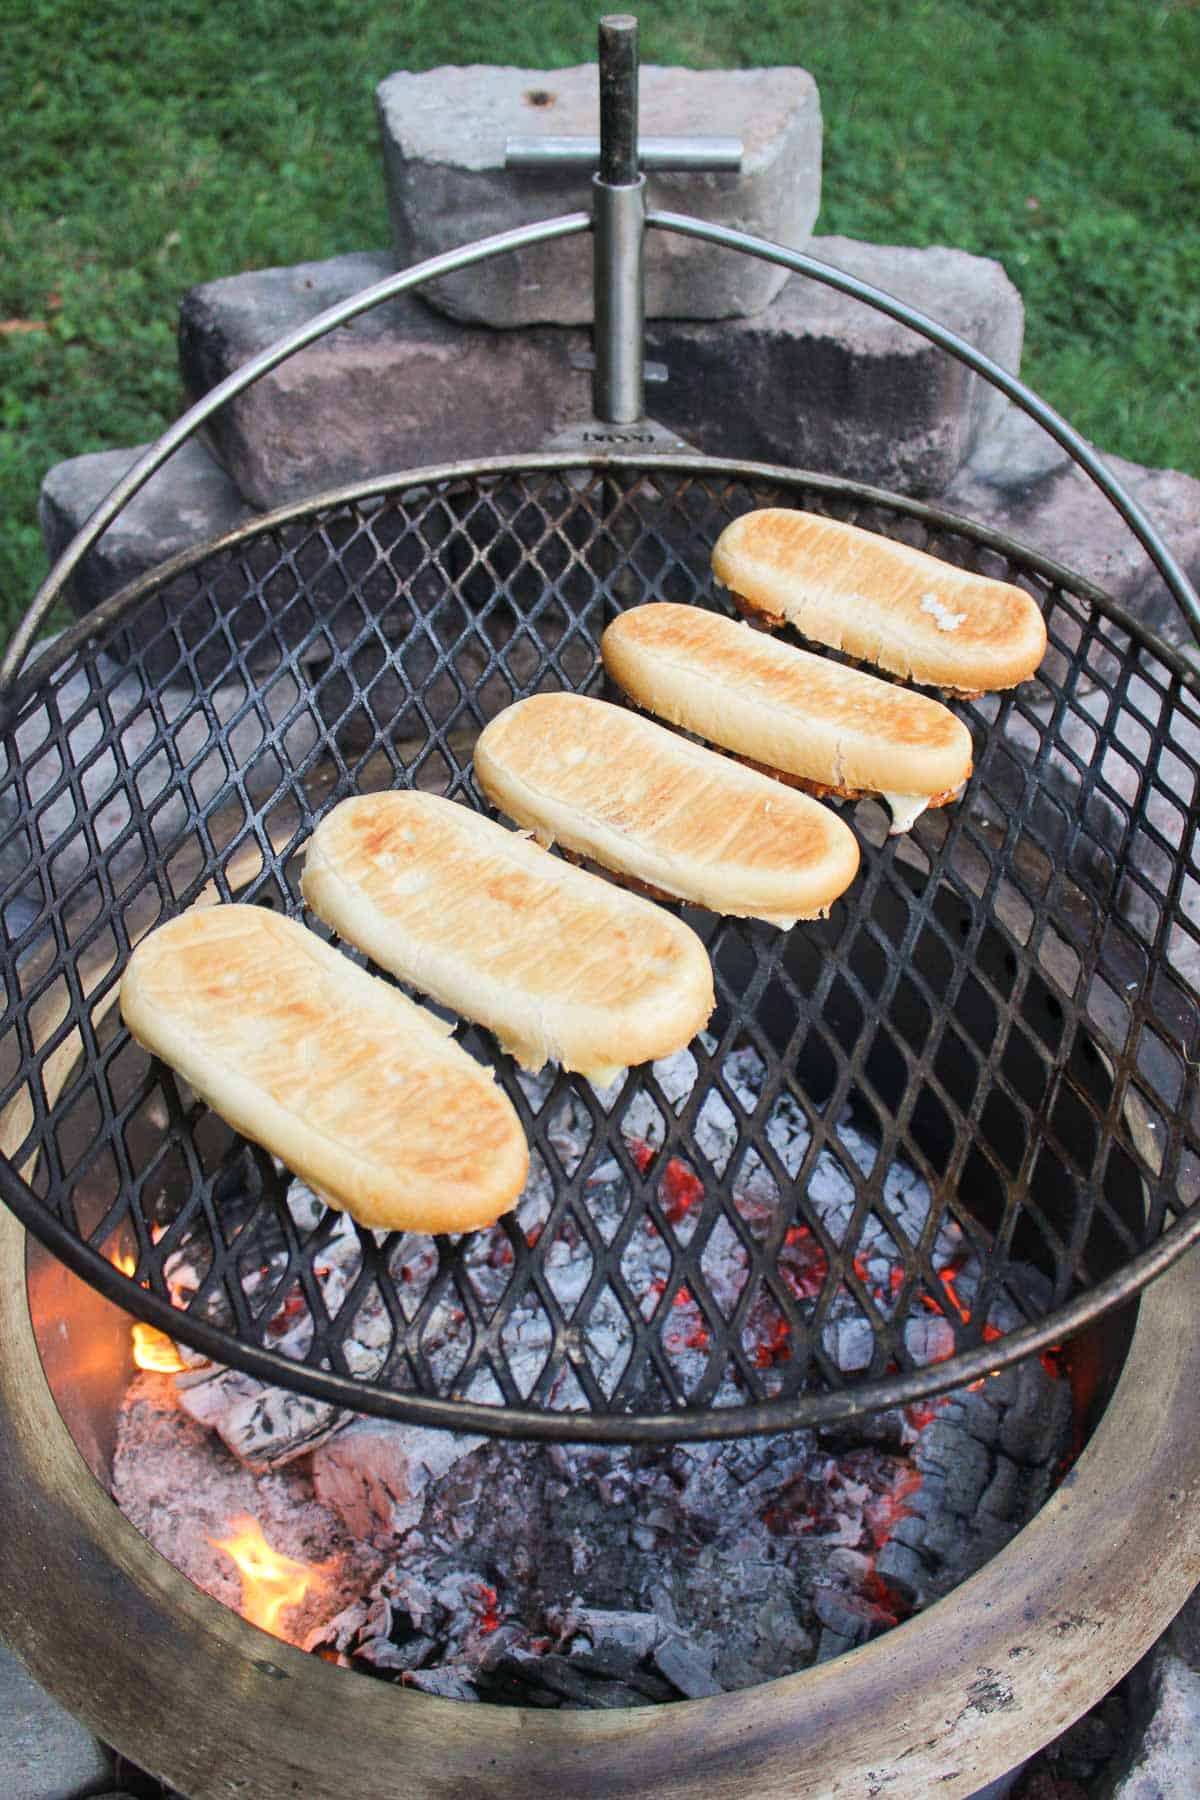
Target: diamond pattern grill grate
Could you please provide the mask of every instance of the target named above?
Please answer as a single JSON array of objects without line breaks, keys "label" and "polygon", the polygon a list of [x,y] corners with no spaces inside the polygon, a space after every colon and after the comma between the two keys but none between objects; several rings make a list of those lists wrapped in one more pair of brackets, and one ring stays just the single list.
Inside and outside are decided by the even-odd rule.
[{"label": "diamond pattern grill grate", "polygon": [[[1002,1366],[1123,1299],[1196,1235],[1199,916],[1195,828],[1200,712],[1185,669],[1080,585],[1051,579],[1036,558],[843,484],[707,467],[511,468],[374,493],[259,527],[141,591],[33,691],[5,745],[0,805],[6,1011],[0,1034],[5,1199],[80,1273],[201,1352],[359,1410],[522,1435],[605,1437],[727,1435],[893,1403]],[[1017,693],[959,705],[976,739],[976,772],[963,804],[925,815],[909,838],[890,839],[878,804],[854,809],[864,868],[830,919],[791,931],[689,913],[714,957],[718,1005],[708,1034],[670,1064],[636,1070],[606,1095],[552,1070],[531,1081],[470,1025],[460,1040],[496,1068],[529,1133],[534,1176],[520,1209],[489,1232],[453,1241],[375,1236],[293,1198],[271,1158],[238,1139],[127,1037],[113,1001],[131,942],[194,902],[238,898],[297,912],[301,848],[318,817],[348,793],[410,783],[477,805],[470,750],[481,725],[516,698],[552,687],[606,693],[595,645],[617,610],[655,598],[721,606],[707,569],[710,545],[729,518],[764,503],[823,509],[1027,587],[1045,608],[1051,648],[1040,675]]]}]

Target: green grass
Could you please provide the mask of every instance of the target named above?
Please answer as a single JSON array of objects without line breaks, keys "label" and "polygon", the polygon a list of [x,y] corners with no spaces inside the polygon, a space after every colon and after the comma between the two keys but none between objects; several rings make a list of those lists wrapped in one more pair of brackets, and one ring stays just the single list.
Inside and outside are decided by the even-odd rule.
[{"label": "green grass", "polygon": [[[518,8],[486,0],[462,10],[424,0],[244,0],[238,7],[190,0],[24,0],[0,32],[0,169],[0,638],[5,637],[45,570],[35,518],[37,489],[48,466],[75,453],[152,438],[179,409],[173,330],[179,296],[199,280],[388,243],[372,98],[376,82],[394,68],[480,61],[548,67],[592,58],[597,8],[555,0]],[[1200,116],[1200,9],[1186,0],[797,0],[660,0],[641,9],[643,57],[712,67],[801,62],[819,80],[827,133],[821,230],[898,243],[948,243],[1000,258],[1023,292],[1028,315],[1024,375],[1101,448],[1147,463],[1200,472]]]}]

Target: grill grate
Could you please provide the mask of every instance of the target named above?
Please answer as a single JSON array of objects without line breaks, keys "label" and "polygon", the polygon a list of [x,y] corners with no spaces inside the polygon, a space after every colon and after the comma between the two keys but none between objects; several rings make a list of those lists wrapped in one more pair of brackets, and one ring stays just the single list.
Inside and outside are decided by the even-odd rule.
[{"label": "grill grate", "polygon": [[[265,522],[148,580],[102,613],[48,677],[29,679],[0,780],[6,1011],[0,1034],[5,1196],[33,1231],[103,1291],[202,1352],[339,1406],[506,1434],[596,1438],[722,1436],[846,1415],[981,1377],[1124,1300],[1200,1233],[1195,1057],[1200,939],[1194,812],[1200,757],[1200,710],[1186,666],[1083,583],[990,534],[850,484],[711,463],[563,465],[542,461],[423,476]],[[480,806],[470,771],[473,738],[510,701],[549,687],[607,693],[595,646],[618,609],[655,598],[718,606],[707,555],[723,524],[750,507],[786,504],[824,510],[1028,588],[1046,611],[1051,649],[1039,675],[1017,693],[959,705],[975,737],[976,770],[966,799],[893,840],[877,803],[854,808],[864,867],[829,919],[790,932],[687,912],[714,957],[718,1005],[708,1034],[670,1064],[637,1070],[605,1096],[556,1071],[529,1080],[475,1027],[458,1027],[464,1046],[496,1067],[528,1130],[534,1175],[522,1207],[492,1230],[454,1241],[377,1236],[287,1197],[287,1176],[230,1131],[127,1037],[113,1001],[129,945],[155,923],[202,899],[244,899],[297,912],[301,849],[318,817],[348,793],[411,783]]]}]

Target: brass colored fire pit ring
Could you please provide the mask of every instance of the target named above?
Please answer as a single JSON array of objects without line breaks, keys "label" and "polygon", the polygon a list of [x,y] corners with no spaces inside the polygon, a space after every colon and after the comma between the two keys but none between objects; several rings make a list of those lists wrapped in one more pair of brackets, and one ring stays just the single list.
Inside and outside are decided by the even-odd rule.
[{"label": "brass colored fire pit ring", "polygon": [[159,1556],[118,1511],[88,1469],[56,1406],[36,1344],[26,1281],[26,1235],[14,1217],[0,1212],[0,1596],[6,1641],[39,1680],[105,1741],[194,1800],[288,1800],[404,1792],[407,1800],[558,1798],[566,1788],[584,1800],[653,1793],[675,1800],[785,1796],[808,1800],[886,1793],[889,1800],[968,1796],[1049,1741],[1107,1692],[1159,1636],[1193,1587],[1200,1550],[1200,1440],[1193,1423],[1200,1380],[1200,1257],[1185,1255],[1164,1275],[1140,1315],[1117,1390],[1080,1460],[1042,1512],[996,1557],[951,1595],[881,1639],[807,1672],[740,1692],[663,1708],[548,1714],[443,1701],[358,1677],[270,1638],[200,1591]]}]

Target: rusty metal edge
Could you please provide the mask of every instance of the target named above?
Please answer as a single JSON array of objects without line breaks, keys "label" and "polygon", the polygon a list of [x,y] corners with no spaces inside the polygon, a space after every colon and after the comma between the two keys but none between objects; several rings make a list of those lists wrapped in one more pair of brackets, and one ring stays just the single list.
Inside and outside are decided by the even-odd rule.
[{"label": "rusty metal edge", "polygon": [[0,1214],[0,1632],[36,1678],[97,1734],[193,1800],[287,1800],[403,1792],[407,1800],[495,1800],[520,1793],[522,1800],[606,1800],[652,1792],[669,1800],[840,1800],[886,1792],[887,1800],[964,1799],[1049,1741],[1106,1693],[1159,1636],[1195,1584],[1200,1566],[1200,1435],[1194,1429],[1195,1395],[1200,1383],[1200,1257],[1177,1261],[1142,1308],[1119,1385],[1089,1445],[1051,1501],[1008,1547],[946,1599],[876,1642],[812,1670],[749,1690],[667,1708],[551,1715],[434,1700],[346,1672],[267,1637],[178,1575],[125,1520],[89,1471],[55,1405],[37,1349],[28,1303],[25,1232],[14,1218]]}]

